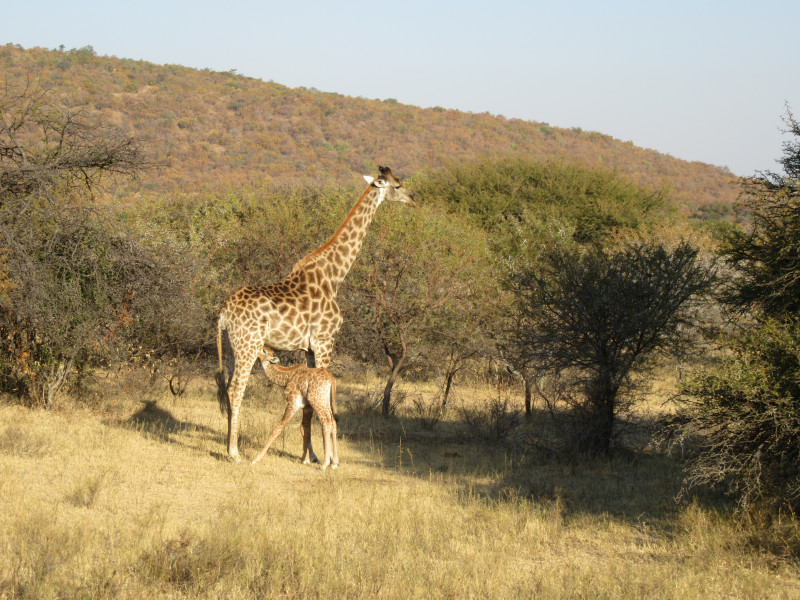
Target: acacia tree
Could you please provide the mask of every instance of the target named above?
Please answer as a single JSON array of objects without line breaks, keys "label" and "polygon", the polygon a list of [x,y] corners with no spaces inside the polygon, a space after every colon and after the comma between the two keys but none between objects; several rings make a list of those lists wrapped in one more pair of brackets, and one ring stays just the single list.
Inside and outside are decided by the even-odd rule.
[{"label": "acacia tree", "polygon": [[788,132],[794,137],[784,143],[784,156],[778,161],[784,169],[784,174],[766,172],[746,181],[742,200],[745,208],[751,216],[752,226],[748,231],[737,229],[729,232],[721,252],[738,275],[726,289],[725,300],[729,304],[743,310],[758,309],[765,315],[778,316],[800,313],[800,125],[789,112],[787,119]]},{"label": "acacia tree", "polygon": [[133,325],[133,307],[152,291],[153,278],[142,278],[143,272],[157,266],[142,247],[113,233],[97,219],[88,202],[105,174],[132,174],[147,164],[139,144],[132,138],[88,120],[85,115],[48,104],[48,91],[26,82],[17,87],[10,83],[0,98],[0,251],[5,280],[0,321],[0,335],[3,345],[0,363],[0,385],[39,398],[48,407],[77,363],[92,352],[104,347],[123,330]]},{"label": "acacia tree", "polygon": [[91,192],[96,189],[103,175],[115,174],[134,175],[147,165],[141,146],[136,139],[110,127],[91,122],[85,114],[49,104],[48,99],[53,90],[40,87],[28,80],[17,85],[8,85],[0,98],[0,201],[6,208],[12,203],[16,205],[16,216],[22,217],[27,206],[38,199],[63,202],[67,191]]},{"label": "acacia tree", "polygon": [[750,231],[730,232],[721,251],[734,273],[722,297],[740,317],[740,331],[722,340],[726,350],[721,366],[695,371],[684,386],[684,402],[671,427],[680,440],[690,439],[696,442],[688,459],[685,482],[686,489],[703,484],[718,485],[733,494],[744,510],[764,505],[774,508],[788,508],[794,513],[800,509],[800,452],[797,441],[800,435],[800,126],[790,112],[786,120],[792,138],[784,144],[781,163],[785,174],[765,173],[746,182],[744,199],[753,219]]},{"label": "acacia tree", "polygon": [[483,234],[465,223],[464,235],[471,238],[473,260],[464,266],[465,271],[458,277],[468,280],[468,287],[454,293],[453,298],[436,311],[435,317],[423,331],[425,349],[423,359],[429,366],[428,372],[441,380],[441,410],[446,411],[458,375],[479,359],[497,356],[496,340],[500,307],[498,303],[497,275],[483,240]]},{"label": "acacia tree", "polygon": [[[662,221],[669,208],[665,191],[644,188],[608,170],[557,161],[544,162],[536,159],[503,158],[453,165],[434,176],[423,178],[418,185],[419,194],[438,202],[448,211],[470,215],[487,231],[499,282],[513,280],[519,273],[537,262],[540,249],[554,238],[583,245],[608,243],[615,231],[633,229]],[[533,394],[541,375],[538,367],[516,342],[522,323],[517,304],[501,286],[495,286],[490,304],[494,306],[490,347],[523,378],[525,389],[525,410],[528,417],[532,415]]]},{"label": "acacia tree", "polygon": [[441,377],[441,407],[443,411],[447,410],[450,397],[457,375],[466,368],[471,361],[480,357],[490,355],[493,346],[490,329],[491,325],[484,310],[487,306],[479,296],[474,300],[461,298],[456,302],[447,302],[440,310],[435,321],[426,333],[426,345],[428,349],[425,353],[425,358],[433,367],[432,371]]},{"label": "acacia tree", "polygon": [[[384,217],[378,224],[376,235],[368,237],[353,273],[351,287],[344,312],[353,316],[354,323],[371,333],[372,341],[381,348],[389,369],[382,400],[382,414],[387,417],[390,412],[392,388],[409,360],[413,347],[420,355],[426,343],[437,345],[445,344],[448,337],[442,329],[454,326],[448,319],[455,305],[468,303],[478,282],[471,277],[473,266],[485,257],[481,255],[482,236],[479,231],[465,229],[466,225],[431,208],[421,207],[415,210],[391,215],[391,221]],[[457,326],[468,327],[469,323],[463,320]]]},{"label": "acacia tree", "polygon": [[656,354],[677,349],[685,340],[694,320],[690,310],[693,300],[703,295],[712,284],[712,276],[698,258],[698,251],[685,242],[669,247],[656,243],[630,242],[620,248],[608,250],[555,245],[543,251],[538,262],[520,271],[510,283],[517,300],[521,326],[514,341],[526,363],[536,365],[538,370],[558,376],[574,373],[572,392],[577,399],[575,407],[582,419],[574,443],[581,452],[607,452],[611,443],[621,396],[633,386],[630,376],[633,370],[643,367],[647,358]]}]

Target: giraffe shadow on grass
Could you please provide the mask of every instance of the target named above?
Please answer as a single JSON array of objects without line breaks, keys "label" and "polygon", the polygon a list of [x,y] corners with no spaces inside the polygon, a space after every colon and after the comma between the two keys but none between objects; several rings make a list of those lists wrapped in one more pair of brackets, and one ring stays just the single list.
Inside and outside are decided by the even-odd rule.
[{"label": "giraffe shadow on grass", "polygon": [[[127,429],[139,432],[145,437],[166,443],[175,444],[187,447],[200,449],[202,439],[210,436],[220,440],[220,432],[215,429],[175,418],[170,411],[159,406],[156,401],[144,401],[142,407],[128,418],[121,422],[121,426]],[[197,445],[186,443],[186,439],[192,439],[196,437],[202,438]]]}]

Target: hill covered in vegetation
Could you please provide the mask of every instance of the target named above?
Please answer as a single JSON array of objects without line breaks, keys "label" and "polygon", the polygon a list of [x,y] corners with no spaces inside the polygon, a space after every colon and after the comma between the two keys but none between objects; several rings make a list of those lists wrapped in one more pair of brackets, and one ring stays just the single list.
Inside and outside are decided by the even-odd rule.
[{"label": "hill covered in vegetation", "polygon": [[146,190],[161,192],[177,190],[190,192],[234,186],[305,182],[322,183],[348,182],[363,173],[375,171],[372,161],[391,165],[395,172],[406,175],[466,161],[509,156],[549,160],[580,161],[590,166],[609,168],[648,188],[670,188],[672,197],[693,212],[699,209],[726,212],[740,193],[736,179],[726,168],[681,160],[601,134],[483,113],[475,114],[437,107],[424,109],[390,100],[358,98],[303,88],[294,89],[230,72],[218,72],[97,55],[91,46],[71,50],[25,49],[9,43],[0,47],[0,65],[7,83],[49,88],[52,102],[83,109],[145,142],[159,168],[146,173],[140,184]]}]

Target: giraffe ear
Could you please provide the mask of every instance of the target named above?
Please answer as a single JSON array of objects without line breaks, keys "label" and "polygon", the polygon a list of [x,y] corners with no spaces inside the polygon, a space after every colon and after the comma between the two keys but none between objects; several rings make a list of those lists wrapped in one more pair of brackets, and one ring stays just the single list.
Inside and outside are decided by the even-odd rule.
[{"label": "giraffe ear", "polygon": [[365,181],[366,181],[368,185],[372,185],[373,181],[374,183],[374,178],[368,175],[364,175],[363,177]]}]

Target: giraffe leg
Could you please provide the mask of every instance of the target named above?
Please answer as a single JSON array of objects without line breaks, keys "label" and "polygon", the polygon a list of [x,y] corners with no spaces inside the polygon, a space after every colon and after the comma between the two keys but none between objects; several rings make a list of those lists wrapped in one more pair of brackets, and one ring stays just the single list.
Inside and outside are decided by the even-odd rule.
[{"label": "giraffe leg", "polygon": [[268,440],[260,452],[252,462],[252,464],[255,464],[263,458],[270,446],[279,435],[285,426],[300,406],[294,398],[289,397],[287,400],[287,405],[283,417],[275,427],[272,432]]},{"label": "giraffe leg", "polygon": [[330,407],[330,382],[327,378],[330,372],[326,369],[316,369],[307,373],[313,378],[309,387],[307,400],[312,409],[316,412],[321,425],[323,442],[323,461],[321,467],[323,471],[331,464],[331,455],[332,451],[331,442],[331,423],[333,419]]},{"label": "giraffe leg", "polygon": [[303,406],[303,417],[301,425],[301,429],[303,440],[303,451],[302,460],[303,464],[318,463],[319,459],[314,452],[311,441],[311,421],[313,414],[313,408],[310,406]]},{"label": "giraffe leg", "polygon": [[323,434],[324,457],[321,468],[324,472],[329,465],[333,465],[332,468],[336,468],[337,465],[333,463],[333,431],[335,422],[329,409],[325,408],[317,412],[321,423]]},{"label": "giraffe leg", "polygon": [[332,355],[333,341],[334,343],[333,337],[327,334],[321,334],[311,340],[310,344],[315,368],[328,368],[330,365]]},{"label": "giraffe leg", "polygon": [[241,459],[238,449],[239,419],[239,411],[252,367],[256,357],[237,357],[233,375],[228,390],[228,394],[230,401],[230,408],[228,416],[228,451],[229,459],[236,463],[240,463]]},{"label": "giraffe leg", "polygon": [[320,382],[309,392],[308,399],[309,403],[317,414],[321,424],[323,434],[324,456],[322,467],[323,472],[329,465],[333,469],[338,468],[338,450],[336,437],[337,433],[337,424],[333,413],[332,406],[335,402],[334,397],[335,391],[335,380],[326,368],[325,370],[320,370]]},{"label": "giraffe leg", "polygon": [[327,386],[326,394],[323,399],[324,405],[330,414],[331,418],[331,451],[332,469],[337,468],[339,463],[338,454],[338,443],[337,439],[338,431],[338,420],[336,400],[336,380],[331,374],[328,388]]},{"label": "giraffe leg", "polygon": [[338,451],[338,443],[337,439],[338,431],[338,425],[335,419],[331,413],[331,468],[334,469],[338,468],[339,464]]}]

